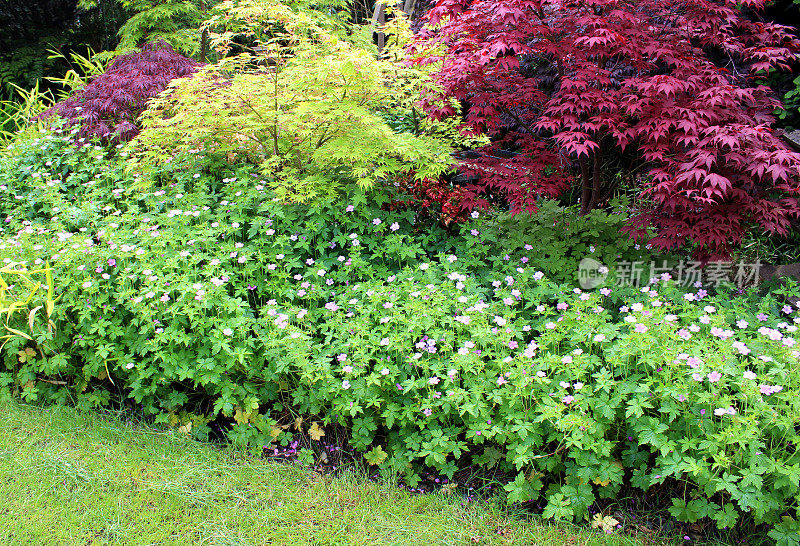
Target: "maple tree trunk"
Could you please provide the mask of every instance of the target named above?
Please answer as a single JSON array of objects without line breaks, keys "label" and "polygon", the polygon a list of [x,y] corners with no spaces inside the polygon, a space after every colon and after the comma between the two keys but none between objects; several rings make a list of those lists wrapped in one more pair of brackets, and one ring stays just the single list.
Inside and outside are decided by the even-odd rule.
[{"label": "maple tree trunk", "polygon": [[591,178],[587,158],[580,157],[579,161],[581,172],[581,183],[582,187],[581,198],[581,205],[580,214],[584,215],[589,212],[589,208],[591,197],[592,188],[591,183]]},{"label": "maple tree trunk", "polygon": [[601,171],[601,156],[600,151],[594,153],[591,198],[588,208],[587,213],[594,209],[598,205],[600,198],[602,186]]}]

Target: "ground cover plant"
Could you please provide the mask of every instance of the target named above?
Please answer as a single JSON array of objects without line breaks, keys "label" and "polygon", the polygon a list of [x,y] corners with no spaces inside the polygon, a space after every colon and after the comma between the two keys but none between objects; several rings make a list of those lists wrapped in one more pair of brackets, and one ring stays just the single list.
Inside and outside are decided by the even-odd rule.
[{"label": "ground cover plant", "polygon": [[[699,286],[687,292],[662,278],[642,289],[607,287],[590,293],[548,280],[535,266],[538,251],[531,241],[513,249],[496,246],[481,232],[495,221],[478,216],[452,229],[419,225],[413,210],[384,210],[379,203],[390,198],[351,187],[348,197],[298,205],[280,201],[252,168],[221,165],[198,150],[137,178],[132,192],[122,153],[112,160],[104,148],[77,140],[74,130],[41,131],[19,139],[3,157],[3,257],[9,272],[50,266],[55,288],[54,329],[39,314],[15,313],[6,325],[21,333],[7,341],[0,384],[4,397],[69,402],[88,409],[128,399],[157,422],[204,439],[220,424],[231,441],[257,451],[291,441],[293,423],[318,439],[335,423],[350,429],[351,442],[380,472],[399,473],[412,485],[427,467],[447,477],[469,464],[498,468],[517,477],[505,487],[509,502],[538,504],[547,518],[585,519],[595,502],[616,496],[622,487],[669,490],[674,517],[747,532],[753,527],[789,542],[796,534],[797,457],[796,452],[797,308],[774,295],[713,296]],[[9,298],[28,299],[20,284],[9,288]],[[45,303],[42,291],[26,304],[29,311]]]}]

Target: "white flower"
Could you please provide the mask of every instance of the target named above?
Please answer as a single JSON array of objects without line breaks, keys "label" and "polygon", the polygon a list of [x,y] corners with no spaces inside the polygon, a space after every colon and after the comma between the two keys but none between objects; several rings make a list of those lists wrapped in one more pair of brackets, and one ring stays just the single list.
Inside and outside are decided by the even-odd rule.
[{"label": "white flower", "polygon": [[226,336],[231,336],[233,333],[232,329],[228,328],[227,328],[223,330],[223,334]]},{"label": "white flower", "polygon": [[135,364],[132,362],[128,362],[130,363],[126,364],[126,369],[131,369],[133,368]]}]

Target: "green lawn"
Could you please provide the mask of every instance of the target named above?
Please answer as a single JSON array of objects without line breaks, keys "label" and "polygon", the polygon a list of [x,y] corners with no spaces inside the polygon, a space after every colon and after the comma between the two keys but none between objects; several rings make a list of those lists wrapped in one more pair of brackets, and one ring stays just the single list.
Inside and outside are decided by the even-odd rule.
[{"label": "green lawn", "polygon": [[0,544],[201,544],[230,545],[293,544],[526,544],[530,545],[599,544],[632,544],[631,539],[597,534],[567,526],[557,527],[500,514],[487,505],[460,507],[460,497],[437,494],[413,495],[390,485],[371,483],[355,474],[338,478],[320,475],[295,465],[268,462],[137,425],[126,424],[110,416],[80,414],[70,408],[56,407],[44,409],[2,402],[0,416]]}]

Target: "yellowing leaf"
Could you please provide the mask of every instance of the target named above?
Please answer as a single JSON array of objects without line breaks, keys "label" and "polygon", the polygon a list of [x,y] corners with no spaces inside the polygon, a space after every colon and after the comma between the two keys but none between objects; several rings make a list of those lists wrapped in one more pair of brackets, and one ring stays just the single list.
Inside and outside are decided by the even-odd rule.
[{"label": "yellowing leaf", "polygon": [[315,441],[319,441],[325,434],[324,430],[319,426],[318,422],[315,421],[309,429],[308,432],[311,439]]},{"label": "yellowing leaf", "polygon": [[186,423],[186,425],[181,426],[178,428],[178,432],[183,433],[188,435],[191,431],[192,427],[192,421],[190,421]]},{"label": "yellowing leaf", "polygon": [[281,428],[277,427],[272,427],[270,431],[270,434],[273,440],[277,438],[280,434],[282,432]]},{"label": "yellowing leaf", "polygon": [[603,516],[599,514],[595,514],[591,526],[593,528],[601,528],[604,532],[609,533],[613,531],[620,522],[614,518],[610,516]]},{"label": "yellowing leaf", "polygon": [[304,421],[302,417],[297,417],[294,422],[294,426],[295,430],[300,431],[302,425]]},{"label": "yellowing leaf", "polygon": [[594,480],[593,478],[593,483],[600,486],[604,487],[610,484],[610,480],[600,480],[599,478],[595,478]]},{"label": "yellowing leaf", "polygon": [[237,424],[243,424],[249,421],[250,414],[243,411],[241,407],[236,406],[235,411],[234,418]]},{"label": "yellowing leaf", "polygon": [[370,465],[378,465],[385,461],[388,455],[383,449],[382,446],[377,446],[367,453],[364,456],[367,461]]}]

